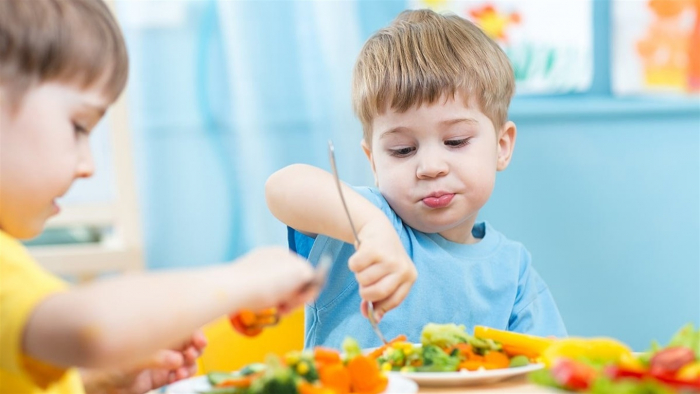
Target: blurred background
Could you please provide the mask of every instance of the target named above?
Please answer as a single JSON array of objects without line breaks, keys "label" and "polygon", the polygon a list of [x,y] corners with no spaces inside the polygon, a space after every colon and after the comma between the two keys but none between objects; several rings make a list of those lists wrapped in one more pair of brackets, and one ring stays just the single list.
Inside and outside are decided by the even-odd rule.
[{"label": "blurred background", "polygon": [[[65,198],[75,219],[58,218],[44,236],[30,244],[48,261],[61,261],[55,271],[82,280],[120,270],[186,267],[223,263],[261,245],[286,245],[286,229],[266,210],[263,185],[268,175],[287,164],[302,162],[329,169],[325,142],[333,139],[342,180],[355,185],[372,185],[371,171],[360,148],[361,128],[350,107],[350,79],[354,60],[364,41],[406,8],[430,8],[456,13],[476,22],[501,45],[513,62],[519,90],[509,113],[519,130],[514,158],[509,168],[498,175],[495,192],[480,216],[513,240],[522,241],[532,254],[534,265],[551,289],[571,336],[613,336],[641,352],[655,339],[664,343],[686,322],[700,323],[700,38],[700,7],[696,0],[378,1],[349,0],[327,1],[116,1],[112,2],[125,34],[131,58],[129,89],[93,141],[98,152],[96,177],[82,182]],[[296,314],[280,330],[294,333],[239,344],[237,349],[301,347],[301,315]],[[107,264],[80,251],[69,255],[81,261],[73,265],[60,251],[87,245],[130,251],[109,261],[130,261],[129,265]],[[229,347],[210,348],[207,352],[229,353]],[[219,326],[213,335],[221,335],[228,327]]]}]

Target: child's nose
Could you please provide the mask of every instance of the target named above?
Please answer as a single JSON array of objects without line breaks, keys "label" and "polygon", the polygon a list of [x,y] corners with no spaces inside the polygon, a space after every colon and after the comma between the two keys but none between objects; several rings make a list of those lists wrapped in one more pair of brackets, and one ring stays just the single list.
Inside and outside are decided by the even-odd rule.
[{"label": "child's nose", "polygon": [[94,173],[95,169],[93,156],[91,151],[89,143],[85,143],[87,144],[83,144],[82,148],[79,153],[78,162],[76,168],[76,177],[81,178],[86,178],[92,176]]},{"label": "child's nose", "polygon": [[433,178],[446,175],[448,173],[449,167],[446,161],[438,154],[427,154],[421,155],[417,171],[417,175],[419,179],[429,178]]}]

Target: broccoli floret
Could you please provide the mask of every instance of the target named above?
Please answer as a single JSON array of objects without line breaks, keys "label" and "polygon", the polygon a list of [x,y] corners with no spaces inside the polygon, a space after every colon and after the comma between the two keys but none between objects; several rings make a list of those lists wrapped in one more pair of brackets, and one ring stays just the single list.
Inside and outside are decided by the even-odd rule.
[{"label": "broccoli floret", "polygon": [[476,354],[483,355],[490,351],[499,351],[502,349],[502,345],[500,343],[496,343],[493,339],[488,338],[486,339],[471,337],[468,342],[472,347],[472,348]]},{"label": "broccoli floret", "polygon": [[464,325],[457,325],[452,323],[448,324],[442,324],[428,323],[423,329],[421,336],[421,342],[424,346],[429,345],[434,345],[442,348],[446,348],[461,343],[466,343],[470,340],[471,336],[466,333]]},{"label": "broccoli floret", "polygon": [[418,371],[425,372],[445,372],[456,371],[459,363],[459,358],[450,356],[437,346],[431,345],[427,345],[422,348],[423,361],[423,365],[417,368]]},{"label": "broccoli floret", "polygon": [[404,352],[400,350],[392,348],[388,348],[378,359],[378,363],[382,364],[386,362],[390,363],[393,366],[401,366],[405,365],[406,359]]},{"label": "broccoli floret", "polygon": [[307,381],[312,383],[318,380],[319,378],[318,372],[316,368],[312,352],[303,352],[297,363],[289,366],[297,375],[303,377]]},{"label": "broccoli floret", "polygon": [[277,356],[272,355],[267,358],[266,363],[267,367],[262,377],[254,381],[250,391],[253,394],[298,394],[297,385],[297,378],[291,369],[283,366]]},{"label": "broccoli floret", "polygon": [[350,360],[357,356],[361,355],[361,349],[357,341],[350,337],[346,337],[342,344],[342,348],[344,352],[346,359]]}]

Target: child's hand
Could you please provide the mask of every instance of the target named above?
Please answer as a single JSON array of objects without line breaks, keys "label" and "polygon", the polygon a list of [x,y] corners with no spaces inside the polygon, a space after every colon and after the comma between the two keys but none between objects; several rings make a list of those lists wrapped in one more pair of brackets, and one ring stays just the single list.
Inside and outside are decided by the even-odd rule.
[{"label": "child's hand", "polygon": [[313,299],[318,293],[318,288],[305,286],[313,279],[314,273],[313,269],[309,263],[296,254],[283,247],[267,247],[257,249],[242,257],[235,265],[237,270],[236,274],[241,280],[242,285],[246,289],[241,289],[240,294],[247,295],[241,301],[241,308],[249,309],[255,311],[275,307],[283,314]]},{"label": "child's hand", "polygon": [[360,242],[359,248],[349,260],[349,267],[356,275],[359,286],[360,295],[363,300],[361,309],[364,316],[367,316],[367,307],[366,302],[374,302],[375,317],[380,320],[385,313],[399,305],[406,297],[411,287],[417,278],[417,272],[413,263],[407,254],[394,228],[386,218],[369,221],[363,226],[358,235]]},{"label": "child's hand", "polygon": [[82,370],[81,374],[85,388],[87,394],[109,393],[114,394],[142,394],[174,382],[194,376],[197,371],[196,360],[201,354],[207,343],[206,339],[201,331],[197,331],[190,339],[177,350],[161,350],[144,363],[137,367],[125,369],[103,370]]}]

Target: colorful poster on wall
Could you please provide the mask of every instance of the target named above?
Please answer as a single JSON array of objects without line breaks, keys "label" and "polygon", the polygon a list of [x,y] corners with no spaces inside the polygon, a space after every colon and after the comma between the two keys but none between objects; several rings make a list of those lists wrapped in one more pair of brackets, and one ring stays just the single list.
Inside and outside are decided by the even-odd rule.
[{"label": "colorful poster on wall", "polygon": [[700,0],[613,0],[613,22],[612,84],[613,92],[617,94],[673,93],[700,93]]},{"label": "colorful poster on wall", "polygon": [[518,94],[546,94],[580,92],[589,90],[593,74],[592,29],[592,0],[542,1],[498,0],[485,1],[463,0],[409,0],[410,8],[429,8],[439,12],[451,12],[474,22],[501,46],[511,60],[515,74]]}]

